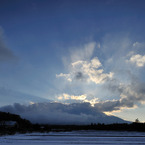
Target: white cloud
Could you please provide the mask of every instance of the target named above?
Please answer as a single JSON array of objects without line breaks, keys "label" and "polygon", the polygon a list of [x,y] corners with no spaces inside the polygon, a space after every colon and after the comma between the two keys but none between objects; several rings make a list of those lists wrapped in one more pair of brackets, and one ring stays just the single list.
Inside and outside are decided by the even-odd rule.
[{"label": "white cloud", "polygon": [[82,81],[84,80],[88,82],[93,82],[97,84],[99,84],[103,83],[108,79],[113,77],[113,73],[112,72],[108,73],[104,73],[104,70],[100,68],[102,65],[98,58],[96,57],[94,58],[89,61],[85,61],[81,60],[71,63],[70,70],[68,74],[64,74],[62,73],[58,75],[55,76],[60,77],[64,77],[66,80],[71,81]]},{"label": "white cloud", "polygon": [[84,102],[88,102],[92,105],[90,106],[93,106],[100,101],[98,100],[100,99],[93,97],[95,98],[90,100],[86,99],[85,98]]},{"label": "white cloud", "polygon": [[64,71],[67,73],[61,73],[56,75],[56,78],[57,76],[59,82],[58,82],[60,86],[57,87],[61,87],[60,91],[62,91],[57,95],[56,96],[56,100],[60,102],[66,103],[79,102],[88,102],[93,106],[97,101],[98,103],[98,97],[102,97],[102,93],[100,93],[101,88],[102,84],[109,80],[113,78],[113,72],[106,73],[104,70],[102,65],[98,57],[93,57],[93,52],[95,48],[96,42],[92,42],[83,46],[86,46],[78,49],[73,52],[71,52],[70,56],[67,60],[68,65],[67,66],[67,70]]},{"label": "white cloud", "polygon": [[71,82],[72,81],[70,77],[70,74],[65,74],[62,73],[58,74],[60,75],[56,74],[56,78],[63,77],[67,79],[67,80]]},{"label": "white cloud", "polygon": [[143,67],[145,64],[145,55],[135,54],[137,55],[132,55],[128,61],[131,63],[135,64],[137,67]]},{"label": "white cloud", "polygon": [[55,97],[57,98],[59,102],[68,103],[73,103],[71,102],[75,103],[73,102],[78,103],[79,102],[80,103],[87,102],[91,104],[93,107],[94,105],[94,104],[98,102],[98,98],[91,96],[87,96],[86,94],[78,95],[72,95],[65,93],[62,94]]},{"label": "white cloud", "polygon": [[85,94],[77,96],[73,95],[68,95],[70,94],[63,93],[62,95],[58,96],[58,100],[70,100],[68,99],[77,100],[82,100],[82,101],[86,99],[87,97]]},{"label": "white cloud", "polygon": [[[116,92],[118,92],[118,96],[119,98],[116,97],[116,99],[110,100],[105,100],[101,101],[99,98],[91,96],[86,95],[88,94],[78,95],[74,96],[76,95],[63,94],[59,96],[58,95],[58,100],[61,100],[62,102],[66,100],[66,103],[79,102],[88,102],[98,110],[101,112],[110,112],[120,111],[124,109],[132,109],[138,106],[138,104],[144,104],[145,100],[144,94],[145,90],[144,86],[145,84],[139,82],[134,79],[133,79],[131,83],[127,84],[123,83],[118,82],[120,81],[115,81],[111,80],[107,81],[107,84],[106,84],[109,90],[113,93],[116,94]],[[107,89],[107,88],[104,88],[104,90]],[[108,96],[109,98],[109,95]]]},{"label": "white cloud", "polygon": [[96,57],[92,59],[91,62],[92,67],[97,68],[101,66],[102,65],[98,58]]}]

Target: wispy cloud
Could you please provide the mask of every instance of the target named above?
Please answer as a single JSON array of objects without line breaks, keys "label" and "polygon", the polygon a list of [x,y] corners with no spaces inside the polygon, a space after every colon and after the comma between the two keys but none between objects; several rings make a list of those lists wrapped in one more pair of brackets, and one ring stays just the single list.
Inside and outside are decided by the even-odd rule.
[{"label": "wispy cloud", "polygon": [[86,44],[85,44],[81,46],[73,48],[71,48],[70,54],[71,62],[75,62],[81,60],[88,60],[92,57],[95,47],[97,47],[97,43],[95,42],[91,42]]},{"label": "wispy cloud", "polygon": [[0,61],[5,61],[17,59],[17,58],[11,49],[9,49],[6,45],[4,41],[4,37],[2,28],[0,26]]},{"label": "wispy cloud", "polygon": [[29,102],[35,102],[33,103],[40,102],[51,102],[52,100],[45,99],[41,97],[36,96],[21,92],[12,90],[13,89],[7,89],[4,87],[0,87],[0,100],[1,100],[0,102],[0,106],[2,106],[15,103],[16,102],[18,103],[23,102],[25,104],[29,104]]},{"label": "wispy cloud", "polygon": [[142,43],[137,41],[133,43],[133,47],[136,49],[142,48],[140,49],[144,48],[145,44],[145,43]]},{"label": "wispy cloud", "polygon": [[137,55],[132,55],[128,61],[129,62],[136,65],[138,67],[144,67],[145,63],[145,55],[135,54]]}]

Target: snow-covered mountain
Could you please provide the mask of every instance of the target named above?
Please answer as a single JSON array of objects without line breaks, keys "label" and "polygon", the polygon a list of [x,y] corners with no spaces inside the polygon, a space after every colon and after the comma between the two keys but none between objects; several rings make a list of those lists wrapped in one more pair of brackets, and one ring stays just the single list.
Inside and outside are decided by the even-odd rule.
[{"label": "snow-covered mountain", "polygon": [[37,103],[26,105],[22,105],[18,103],[13,104],[15,105],[11,105],[5,106],[0,108],[0,111],[2,111],[19,114],[21,117],[29,120],[33,123],[37,123],[54,124],[73,124],[77,125],[83,124],[100,123],[110,124],[111,123],[126,123],[128,122],[120,118],[113,116],[109,116],[103,113],[98,111],[96,108],[91,106],[90,103],[81,103],[65,104],[59,103],[53,102],[55,103],[44,102],[46,103]]}]

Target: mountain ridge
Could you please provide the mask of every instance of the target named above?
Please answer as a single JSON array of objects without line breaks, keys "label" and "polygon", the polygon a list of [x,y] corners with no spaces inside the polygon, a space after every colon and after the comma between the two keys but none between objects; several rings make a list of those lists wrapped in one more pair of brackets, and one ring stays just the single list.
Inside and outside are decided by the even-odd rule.
[{"label": "mountain ridge", "polygon": [[94,107],[92,107],[90,103],[82,103],[64,104],[55,102],[49,103],[51,102],[46,102],[42,103],[36,103],[27,105],[23,105],[18,103],[12,104],[14,105],[9,105],[1,107],[0,106],[0,111],[8,112],[12,113],[17,114],[26,119],[31,121],[33,123],[48,124],[71,125],[87,125],[93,123],[102,123],[106,124],[119,123],[129,123],[129,121],[126,121],[118,117],[114,116],[109,116],[102,112],[100,112]]}]

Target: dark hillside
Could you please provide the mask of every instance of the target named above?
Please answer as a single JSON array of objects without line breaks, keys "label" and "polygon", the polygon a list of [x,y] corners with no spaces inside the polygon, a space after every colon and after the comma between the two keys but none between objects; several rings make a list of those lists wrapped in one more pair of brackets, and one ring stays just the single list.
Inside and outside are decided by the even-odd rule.
[{"label": "dark hillside", "polygon": [[16,132],[24,132],[29,130],[33,127],[32,126],[31,122],[25,119],[23,119],[18,115],[4,112],[0,112],[0,132],[1,136],[3,134],[12,134]]}]

